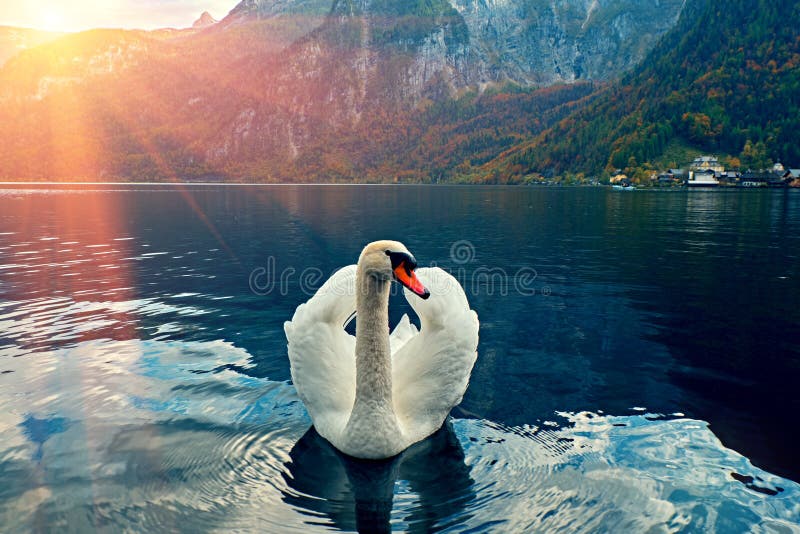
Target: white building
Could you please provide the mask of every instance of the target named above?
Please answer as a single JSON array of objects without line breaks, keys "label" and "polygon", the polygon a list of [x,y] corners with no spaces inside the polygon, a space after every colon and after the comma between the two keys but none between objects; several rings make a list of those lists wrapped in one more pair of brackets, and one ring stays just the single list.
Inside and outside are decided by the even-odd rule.
[{"label": "white building", "polygon": [[710,169],[703,169],[705,170],[694,171],[690,171],[688,180],[685,184],[689,187],[717,187],[720,183],[715,177],[714,171]]},{"label": "white building", "polygon": [[712,156],[703,156],[696,158],[690,166],[690,169],[696,172],[699,171],[705,171],[709,170],[713,171],[715,175],[722,174],[725,170],[724,166],[720,163],[716,157]]}]

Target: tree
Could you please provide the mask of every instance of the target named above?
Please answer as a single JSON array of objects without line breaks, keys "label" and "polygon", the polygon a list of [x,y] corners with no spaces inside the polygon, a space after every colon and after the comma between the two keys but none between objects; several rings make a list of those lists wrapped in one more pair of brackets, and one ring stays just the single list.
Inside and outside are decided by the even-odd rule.
[{"label": "tree", "polygon": [[772,163],[767,154],[767,149],[765,144],[761,141],[754,144],[749,138],[745,143],[744,147],[739,157],[743,168],[754,170],[760,170],[769,167]]}]

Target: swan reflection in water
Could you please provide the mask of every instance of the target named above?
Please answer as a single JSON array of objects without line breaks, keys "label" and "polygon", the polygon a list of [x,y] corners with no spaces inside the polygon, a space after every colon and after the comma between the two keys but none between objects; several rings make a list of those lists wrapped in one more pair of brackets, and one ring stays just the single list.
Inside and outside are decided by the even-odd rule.
[{"label": "swan reflection in water", "polygon": [[283,501],[311,517],[309,524],[331,526],[343,530],[365,532],[391,532],[391,514],[397,483],[417,497],[413,505],[406,507],[409,514],[401,519],[410,531],[429,532],[435,527],[449,526],[447,519],[465,518],[464,509],[474,498],[473,482],[460,444],[448,421],[441,429],[426,439],[412,446],[399,455],[386,460],[361,460],[341,454],[311,427],[292,449],[283,475],[290,489],[283,494]]}]

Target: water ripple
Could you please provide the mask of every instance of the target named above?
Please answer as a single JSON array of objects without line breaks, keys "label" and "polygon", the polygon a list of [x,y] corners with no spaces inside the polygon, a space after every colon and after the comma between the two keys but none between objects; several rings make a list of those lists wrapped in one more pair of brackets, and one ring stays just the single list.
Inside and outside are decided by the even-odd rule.
[{"label": "water ripple", "polygon": [[[12,530],[30,529],[35,518],[48,517],[47,524],[90,529],[102,524],[115,530],[162,528],[307,531],[312,528],[430,531],[492,530],[537,532],[674,531],[689,527],[720,532],[740,532],[761,524],[792,531],[800,518],[800,485],[754,468],[747,459],[724,447],[703,421],[647,414],[619,417],[588,413],[561,413],[562,424],[511,427],[484,420],[456,419],[431,438],[386,462],[364,462],[343,456],[309,428],[309,421],[290,384],[245,376],[231,369],[251,366],[252,356],[229,343],[95,340],[57,351],[36,353],[37,369],[12,359],[13,381],[0,374],[0,431],[5,438],[0,453],[0,474],[7,483],[0,493],[0,520]],[[727,509],[724,521],[717,509]]]}]

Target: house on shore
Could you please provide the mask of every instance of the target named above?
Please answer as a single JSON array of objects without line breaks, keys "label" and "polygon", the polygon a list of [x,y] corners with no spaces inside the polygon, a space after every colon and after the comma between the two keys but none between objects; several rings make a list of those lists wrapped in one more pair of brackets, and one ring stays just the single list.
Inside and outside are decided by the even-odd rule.
[{"label": "house on shore", "polygon": [[631,186],[631,181],[628,176],[622,173],[618,173],[610,179],[610,183],[614,185]]},{"label": "house on shore", "polygon": [[657,175],[654,181],[657,186],[664,187],[669,187],[682,184],[684,180],[683,171],[675,169],[670,169],[669,171]]},{"label": "house on shore", "polygon": [[710,168],[706,168],[698,171],[690,171],[689,178],[685,184],[689,187],[716,187],[720,185],[720,182],[716,179],[714,170]]},{"label": "house on shore", "polygon": [[702,156],[694,159],[690,165],[688,173],[680,169],[671,169],[651,177],[652,186],[666,187],[676,184],[682,184],[688,187],[705,188],[722,186],[727,187],[757,188],[764,187],[772,188],[791,187],[800,187],[800,169],[786,169],[783,164],[777,163],[767,170],[754,171],[750,170],[743,172],[726,170],[715,156]]},{"label": "house on shore", "polygon": [[787,183],[788,187],[800,187],[800,169],[788,169],[782,176]]},{"label": "house on shore", "polygon": [[689,167],[690,169],[686,185],[689,187],[716,187],[720,185],[720,181],[716,178],[725,172],[724,167],[715,156],[702,156],[695,158]]},{"label": "house on shore", "polygon": [[696,172],[712,170],[714,175],[718,175],[726,171],[724,167],[715,156],[700,156],[694,160],[690,166],[690,170]]},{"label": "house on shore", "polygon": [[739,184],[740,179],[741,175],[738,171],[727,170],[716,177],[718,178],[720,185],[729,186],[735,186]]},{"label": "house on shore", "polygon": [[772,172],[761,172],[747,171],[742,174],[739,183],[740,187],[750,188],[763,187],[786,187],[792,179],[783,177],[785,176],[776,174]]}]

